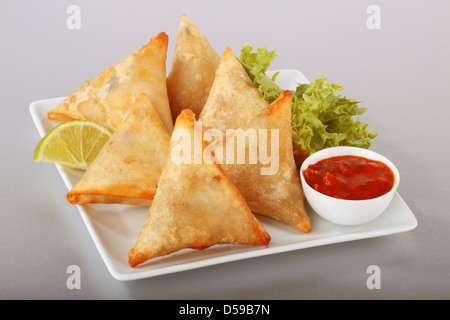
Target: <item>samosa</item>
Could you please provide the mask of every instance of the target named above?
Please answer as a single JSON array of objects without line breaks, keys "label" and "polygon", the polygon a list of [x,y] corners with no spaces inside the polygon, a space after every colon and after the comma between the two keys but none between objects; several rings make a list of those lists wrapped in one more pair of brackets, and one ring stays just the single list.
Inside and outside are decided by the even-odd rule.
[{"label": "samosa", "polygon": [[[152,258],[169,254],[186,248],[199,249],[204,249],[217,244],[268,245],[271,237],[251,212],[240,192],[232,183],[219,165],[214,162],[207,153],[203,152],[200,161],[196,162],[195,139],[199,138],[201,148],[204,152],[206,144],[202,141],[202,133],[200,128],[195,125],[195,116],[192,110],[188,109],[182,111],[177,118],[172,136],[171,149],[171,156],[167,162],[160,179],[157,191],[146,220],[135,245],[129,252],[129,265],[134,267]],[[180,150],[186,151],[188,157],[182,157],[183,161],[179,161],[177,157]],[[180,142],[179,137],[184,137]]]},{"label": "samosa", "polygon": [[138,205],[149,205],[154,197],[162,170],[169,156],[170,140],[170,135],[157,114],[150,100],[144,93],[136,98],[135,104],[131,107],[124,120],[119,126],[84,174],[80,180],[67,195],[67,199],[73,204],[102,203],[114,203]]},{"label": "samosa", "polygon": [[[244,154],[250,155],[253,147],[258,157],[258,162],[239,164],[236,158],[232,162],[224,161],[222,167],[232,181],[240,191],[253,212],[284,222],[306,233],[312,230],[311,222],[304,205],[303,192],[293,154],[292,145],[292,138],[290,122],[291,116],[291,102],[292,96],[290,91],[286,91],[268,107],[260,112],[243,130],[254,130],[257,144],[252,144],[251,139],[245,139],[245,146],[239,146],[235,141],[236,134],[226,135],[224,140],[225,154],[230,152],[227,148],[234,148],[233,155],[237,156],[239,147],[245,148]],[[268,157],[270,161],[262,161],[262,157]]]},{"label": "samosa", "polygon": [[224,52],[215,77],[210,93],[199,117],[199,121],[202,121],[204,126],[221,130],[243,128],[247,126],[250,120],[260,113],[264,109],[270,105],[262,96],[248,75],[244,68],[230,48],[226,48]]},{"label": "samosa", "polygon": [[166,61],[168,42],[168,35],[161,31],[157,36],[153,36],[148,44],[133,52],[128,56],[113,66],[107,68],[91,80],[84,81],[79,89],[73,92],[58,106],[48,113],[48,118],[61,121],[74,120],[88,120],[101,124],[113,132],[123,120],[130,107],[141,93],[145,93],[151,101],[158,115],[168,131],[171,132],[173,125],[167,91],[166,78]]},{"label": "samosa", "polygon": [[[230,179],[239,189],[253,212],[274,218],[289,224],[305,232],[310,232],[312,227],[304,205],[303,193],[293,155],[291,120],[291,104],[292,94],[288,91],[284,92],[277,100],[270,105],[262,96],[239,61],[233,53],[230,48],[226,48],[217,71],[216,76],[207,101],[199,118],[205,130],[212,129],[219,130],[222,134],[222,149],[235,148],[232,154],[237,155],[240,147],[232,143],[240,136],[235,132],[240,129],[244,134],[249,130],[255,130],[257,142],[259,147],[264,143],[268,146],[273,144],[268,140],[276,137],[271,137],[272,129],[278,131],[278,144],[277,157],[272,155],[273,163],[276,167],[276,173],[262,174],[267,166],[260,161],[251,164],[248,158],[245,163],[239,163],[238,159],[226,159],[226,153],[230,151],[223,152],[223,159],[217,159],[222,165]],[[246,143],[243,147],[246,155],[250,154],[256,147],[244,136]],[[261,136],[260,129],[267,133],[265,137]],[[226,135],[232,129],[234,133]],[[220,140],[217,145],[221,145]]]},{"label": "samosa", "polygon": [[215,77],[215,73],[221,58],[213,48],[200,29],[196,26],[183,14],[179,21],[174,55],[170,72],[167,78],[167,86],[173,121],[183,109],[191,109],[194,113],[198,117],[209,94],[210,89]]}]

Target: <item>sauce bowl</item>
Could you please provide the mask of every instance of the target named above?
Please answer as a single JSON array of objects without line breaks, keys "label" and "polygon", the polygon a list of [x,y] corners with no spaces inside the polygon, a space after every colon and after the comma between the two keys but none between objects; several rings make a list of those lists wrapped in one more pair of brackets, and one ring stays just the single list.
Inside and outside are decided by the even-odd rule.
[{"label": "sauce bowl", "polygon": [[[301,165],[299,174],[305,197],[309,204],[316,213],[324,219],[337,224],[350,226],[367,223],[375,219],[383,213],[390,203],[396,192],[400,181],[400,176],[398,171],[394,164],[388,159],[380,154],[370,150],[356,147],[330,147],[311,154]],[[348,156],[346,155],[358,156],[382,162],[388,166],[392,171],[394,175],[394,183],[392,189],[386,193],[378,197],[364,200],[348,200],[331,197],[317,191],[306,183],[303,171],[307,169],[309,165],[314,164],[321,160],[338,156]]]}]

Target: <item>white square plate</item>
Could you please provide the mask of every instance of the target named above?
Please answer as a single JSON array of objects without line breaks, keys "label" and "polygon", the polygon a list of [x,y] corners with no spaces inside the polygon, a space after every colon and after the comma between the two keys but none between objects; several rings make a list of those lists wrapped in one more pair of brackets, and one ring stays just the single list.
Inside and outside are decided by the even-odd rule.
[{"label": "white square plate", "polygon": [[[319,217],[306,202],[306,208],[311,218],[314,230],[306,234],[288,225],[266,217],[257,216],[273,239],[268,246],[217,245],[201,251],[188,249],[183,250],[164,257],[153,259],[135,268],[131,268],[128,264],[128,252],[134,245],[147,216],[148,206],[139,206],[107,204],[77,205],[82,218],[106,266],[114,278],[120,280],[132,280],[156,276],[238,260],[260,256],[318,246],[404,232],[414,229],[417,225],[417,220],[398,192],[389,206],[381,216],[372,222],[363,225],[350,227],[335,225]],[[60,122],[47,119],[47,113],[58,105],[65,97],[32,102],[30,106],[30,112],[41,138]],[[300,71],[292,70],[281,70],[276,81],[282,89],[294,90],[298,83],[309,83]],[[79,180],[84,172],[69,169],[56,165],[69,191]],[[270,77],[274,72],[267,72]]]}]

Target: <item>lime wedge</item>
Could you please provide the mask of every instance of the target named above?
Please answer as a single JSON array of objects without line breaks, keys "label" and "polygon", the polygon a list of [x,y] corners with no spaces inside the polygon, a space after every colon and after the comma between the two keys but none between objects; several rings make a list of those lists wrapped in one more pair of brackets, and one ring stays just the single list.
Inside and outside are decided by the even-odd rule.
[{"label": "lime wedge", "polygon": [[38,144],[34,152],[34,162],[45,162],[57,164],[74,169],[86,170],[111,136],[111,132],[104,127],[91,121],[75,120],[61,123],[45,135]]}]

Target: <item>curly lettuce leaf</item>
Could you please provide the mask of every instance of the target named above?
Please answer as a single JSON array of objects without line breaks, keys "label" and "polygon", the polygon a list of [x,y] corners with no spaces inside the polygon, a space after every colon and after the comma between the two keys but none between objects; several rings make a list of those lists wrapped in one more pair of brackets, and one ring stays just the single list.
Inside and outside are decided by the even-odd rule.
[{"label": "curly lettuce leaf", "polygon": [[377,134],[368,129],[366,124],[362,124],[359,120],[359,116],[366,112],[367,108],[362,108],[358,106],[359,101],[340,96],[337,92],[343,90],[343,87],[336,83],[329,83],[323,74],[320,78],[315,80],[308,85],[299,85],[293,97],[291,126],[294,132],[296,132],[299,138],[295,143],[301,146],[309,154],[328,147],[341,146],[352,146],[364,148],[369,148],[371,140],[375,138]]},{"label": "curly lettuce leaf", "polygon": [[[359,120],[359,116],[363,114],[367,109],[358,106],[359,101],[340,96],[338,92],[344,88],[336,83],[329,83],[323,74],[320,78],[315,80],[309,84],[299,84],[293,94],[291,127],[299,139],[293,141],[309,154],[328,147],[339,146],[354,146],[369,149],[371,140],[375,138],[377,134],[368,129],[366,124],[362,124]],[[265,73],[277,54],[276,50],[268,51],[266,47],[257,49],[257,53],[252,53],[253,48],[246,43],[241,49],[241,55],[239,59],[265,100],[272,102],[284,91],[275,82],[277,73],[270,79]]]},{"label": "curly lettuce leaf", "polygon": [[263,98],[271,103],[276,100],[276,98],[284,91],[274,82],[278,73],[271,78],[268,77],[265,73],[273,60],[277,55],[277,50],[269,51],[268,52],[267,47],[262,48],[258,48],[256,53],[252,53],[253,47],[247,44],[246,44],[241,47],[241,54],[239,59],[254,83],[263,96]]}]

